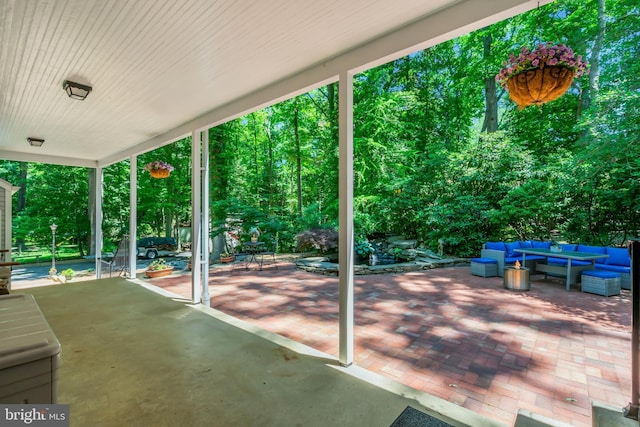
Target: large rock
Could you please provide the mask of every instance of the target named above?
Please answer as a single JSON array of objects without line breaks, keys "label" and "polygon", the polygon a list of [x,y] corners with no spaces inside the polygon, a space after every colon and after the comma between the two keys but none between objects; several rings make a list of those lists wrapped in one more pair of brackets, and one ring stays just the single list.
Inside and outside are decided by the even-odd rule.
[{"label": "large rock", "polygon": [[394,248],[396,247],[404,250],[405,249],[414,249],[416,248],[418,244],[417,240],[398,240],[388,244],[390,248]]}]

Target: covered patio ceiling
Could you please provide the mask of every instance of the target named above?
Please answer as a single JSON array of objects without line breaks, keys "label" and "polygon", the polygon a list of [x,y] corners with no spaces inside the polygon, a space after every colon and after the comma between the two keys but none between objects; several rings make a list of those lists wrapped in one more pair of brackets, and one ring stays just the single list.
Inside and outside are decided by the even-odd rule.
[{"label": "covered patio ceiling", "polygon": [[[339,72],[361,71],[536,7],[537,0],[347,0],[272,0],[266,1],[224,0],[3,0],[0,4],[0,159],[92,167],[102,167],[185,137],[195,130],[213,126],[338,79]],[[62,86],[65,79],[92,86],[93,90],[85,101],[68,98]],[[31,147],[26,140],[30,137],[45,140],[43,147]]]}]

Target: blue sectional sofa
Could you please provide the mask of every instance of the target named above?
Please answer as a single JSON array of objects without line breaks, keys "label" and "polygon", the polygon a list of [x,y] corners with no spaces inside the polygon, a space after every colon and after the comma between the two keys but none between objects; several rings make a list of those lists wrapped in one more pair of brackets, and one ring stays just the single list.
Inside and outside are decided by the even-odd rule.
[{"label": "blue sectional sofa", "polygon": [[[523,259],[523,255],[512,251],[517,248],[540,248],[549,249],[552,242],[532,241],[501,242],[488,242],[484,244],[481,253],[481,257],[486,258],[492,258],[497,260],[498,266],[498,276],[504,277],[504,267],[514,265],[518,260],[522,265]],[[525,267],[530,268],[532,272],[535,271],[535,264],[540,261],[542,262],[547,259],[542,256],[527,255]]]},{"label": "blue sectional sofa", "polygon": [[[627,248],[622,248],[586,245],[582,244],[561,244],[562,251],[574,251],[609,255],[608,257],[595,259],[595,270],[609,271],[619,273],[621,280],[621,288],[630,290],[631,274],[631,265],[629,253]],[[496,259],[498,264],[498,275],[504,277],[504,267],[512,265],[517,261],[522,262],[522,255],[514,252],[515,248],[544,248],[548,250],[551,246],[551,242],[541,241],[517,241],[513,242],[488,242],[484,244],[480,257]],[[551,265],[566,266],[567,260],[560,258],[526,255],[526,267],[530,268],[533,273],[536,269],[536,263],[543,263]],[[576,275],[570,279],[572,283],[578,282],[581,271],[591,268],[592,263],[588,261],[572,260],[572,268]]]}]

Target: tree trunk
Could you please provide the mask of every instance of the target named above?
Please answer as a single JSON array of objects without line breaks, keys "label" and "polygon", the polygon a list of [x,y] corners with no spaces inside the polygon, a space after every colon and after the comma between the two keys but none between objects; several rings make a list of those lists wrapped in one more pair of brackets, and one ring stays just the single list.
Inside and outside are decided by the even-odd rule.
[{"label": "tree trunk", "polygon": [[296,149],[296,175],[297,191],[298,209],[298,213],[301,218],[302,214],[302,196],[301,161],[301,151],[299,131],[299,109],[296,100],[296,104],[294,110],[294,129]]},{"label": "tree trunk", "polygon": [[[482,127],[482,132],[491,133],[498,131],[498,110],[496,90],[496,79],[492,76],[484,78],[485,94],[485,115]],[[490,34],[488,34],[483,38],[484,54],[485,61],[488,61],[490,57],[491,51],[492,38]]]},{"label": "tree trunk", "polygon": [[267,179],[268,205],[268,210],[271,211],[273,207],[274,201],[273,202],[274,196],[274,157],[273,142],[270,130],[268,126],[269,125],[265,125],[265,132],[267,137],[268,151]]},{"label": "tree trunk", "polygon": [[20,188],[18,192],[17,213],[23,211],[26,207],[26,199],[28,168],[28,162],[19,162],[19,181],[17,184]]},{"label": "tree trunk", "polygon": [[577,116],[575,116],[579,119],[583,111],[587,110],[590,106],[593,98],[597,96],[599,89],[599,81],[600,69],[599,65],[601,52],[604,38],[606,33],[606,11],[605,0],[597,0],[597,7],[598,16],[597,21],[597,32],[594,45],[592,51],[592,55],[589,61],[590,65],[589,70],[589,86],[582,89],[581,99],[578,105]]}]

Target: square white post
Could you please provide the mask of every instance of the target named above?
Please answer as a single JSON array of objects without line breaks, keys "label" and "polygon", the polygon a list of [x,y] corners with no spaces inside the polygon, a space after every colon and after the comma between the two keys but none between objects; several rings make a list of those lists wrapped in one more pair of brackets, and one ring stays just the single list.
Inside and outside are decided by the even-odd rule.
[{"label": "square white post", "polygon": [[102,208],[103,204],[103,169],[100,167],[96,167],[95,170],[94,190],[95,198],[95,215],[94,219],[95,227],[95,264],[96,278],[102,278],[102,263],[103,241],[103,231],[102,226],[103,212]]},{"label": "square white post", "polygon": [[129,278],[136,279],[137,269],[137,156],[133,155],[130,158],[130,207],[129,230]]},{"label": "square white post", "polygon": [[201,238],[200,234],[201,214],[201,140],[199,131],[192,131],[192,221],[191,226],[192,274],[192,302],[196,304],[201,302]]},{"label": "square white post", "polygon": [[202,284],[202,304],[209,307],[210,303],[210,296],[208,287],[209,281],[208,274],[209,268],[210,244],[209,246],[210,234],[209,207],[209,134],[206,128],[202,134],[202,177],[201,181],[202,185],[201,209],[202,211],[201,224],[202,260],[201,264]]},{"label": "square white post", "polygon": [[353,73],[345,71],[340,74],[339,79],[339,362],[344,366],[352,365],[354,358],[354,283],[353,260],[354,255],[353,230]]}]

